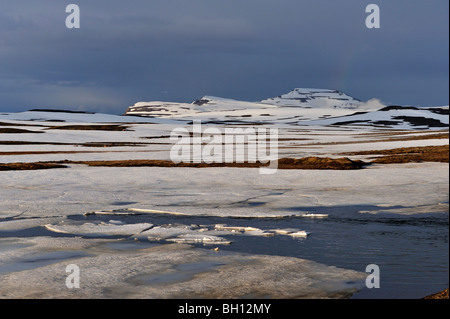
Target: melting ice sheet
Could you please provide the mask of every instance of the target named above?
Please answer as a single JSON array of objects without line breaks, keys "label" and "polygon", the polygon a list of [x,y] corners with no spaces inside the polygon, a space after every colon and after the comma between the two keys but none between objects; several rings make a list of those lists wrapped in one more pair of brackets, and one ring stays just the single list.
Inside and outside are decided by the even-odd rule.
[{"label": "melting ice sheet", "polygon": [[[146,247],[140,246],[136,249],[119,250],[107,245],[108,240],[96,240],[61,238],[35,237],[18,239],[15,244],[28,246],[13,250],[0,251],[0,269],[4,269],[0,276],[0,296],[8,298],[43,298],[56,296],[63,298],[189,298],[197,297],[216,298],[256,297],[277,298],[332,298],[347,297],[362,287],[364,273],[327,266],[299,258],[246,254],[195,248],[189,245],[178,244],[155,245]],[[80,269],[81,289],[68,290],[64,284],[67,274],[64,268],[69,264],[77,264]],[[31,262],[31,257],[25,257],[32,251],[43,251],[35,255],[42,261]],[[53,255],[59,257],[50,262],[42,262]],[[17,271],[7,272],[18,265]],[[28,267],[19,266],[29,261]]]},{"label": "melting ice sheet", "polygon": [[[0,187],[2,206],[0,210],[0,217],[4,217],[2,211],[8,212],[5,217],[21,215],[29,217],[64,216],[106,210],[133,208],[142,210],[175,212],[187,215],[197,215],[247,217],[279,217],[294,215],[293,207],[355,205],[409,206],[432,205],[448,201],[448,163],[421,163],[383,166],[354,171],[292,170],[280,170],[274,175],[259,175],[258,170],[225,168],[207,168],[201,169],[183,168],[135,167],[126,168],[102,167],[75,167],[61,171],[53,170],[3,172]],[[135,203],[128,205],[114,205],[118,201]],[[258,202],[257,206],[252,204]]]},{"label": "melting ice sheet", "polygon": [[[422,285],[429,287],[430,278],[422,276],[419,282],[416,274],[429,276],[438,283],[448,285],[448,163],[416,163],[397,165],[377,165],[354,171],[304,170],[278,170],[276,174],[268,176],[259,175],[258,170],[233,168],[93,167],[75,164],[66,169],[29,171],[1,171],[0,187],[0,297],[64,298],[121,297],[255,297],[288,298],[347,297],[360,288],[367,273],[361,273],[369,263],[379,263],[382,268],[384,298],[389,284],[403,287],[396,296],[400,297]],[[43,134],[2,135],[2,152],[36,151],[33,155],[1,155],[0,163],[75,160],[167,159],[171,145],[167,137],[172,129],[185,124],[167,119],[147,119],[158,124],[130,124],[130,130],[117,132],[47,130],[48,122],[33,122]],[[448,139],[380,140],[379,132],[353,131],[323,127],[316,130],[309,127],[286,127],[280,136],[280,155],[291,157],[308,155],[335,156],[344,152],[448,144]],[[76,263],[81,269],[81,290],[69,290],[65,287],[66,265]],[[146,146],[86,148],[86,142],[126,143],[155,141]],[[30,119],[30,113],[2,117],[2,121]],[[32,119],[51,120],[54,113],[32,113]],[[446,215],[447,219],[418,217],[432,212]],[[81,116],[70,115],[66,121],[84,122]],[[421,297],[437,290],[426,292],[422,290],[412,297]],[[385,214],[400,215],[398,219],[385,218]],[[89,115],[86,119],[100,122],[99,117]],[[354,206],[361,206],[358,212],[348,212]],[[105,117],[104,122],[124,121]],[[20,145],[20,140],[39,144]],[[308,209],[319,216],[307,215]],[[63,151],[50,154],[41,151]],[[377,133],[369,138],[365,133]],[[299,121],[293,117],[285,121]],[[92,149],[98,153],[85,152]]]}]

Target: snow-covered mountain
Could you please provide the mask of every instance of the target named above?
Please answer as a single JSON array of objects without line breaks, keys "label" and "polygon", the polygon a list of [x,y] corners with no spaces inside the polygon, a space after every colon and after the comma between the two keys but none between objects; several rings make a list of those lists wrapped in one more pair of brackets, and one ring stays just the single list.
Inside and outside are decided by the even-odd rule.
[{"label": "snow-covered mountain", "polygon": [[239,110],[260,109],[270,107],[268,108],[273,108],[277,106],[264,104],[257,102],[249,102],[210,96],[204,96],[199,99],[190,103],[164,102],[159,101],[145,102],[139,102],[132,106],[131,106],[126,110],[125,115],[132,115],[156,117],[173,117],[188,116],[192,114],[223,112],[233,112]]},{"label": "snow-covered mountain", "polygon": [[355,109],[362,105],[362,102],[344,93],[337,90],[301,88],[297,88],[289,92],[280,96],[263,100],[262,103],[286,107],[322,108],[336,108]]},{"label": "snow-covered mountain", "polygon": [[163,116],[187,113],[192,112],[209,112],[223,110],[234,111],[240,109],[256,109],[275,107],[292,107],[315,108],[333,109],[337,108],[346,109],[355,109],[362,105],[362,102],[346,94],[336,90],[322,89],[314,89],[296,88],[290,92],[277,97],[271,98],[256,102],[242,101],[226,98],[211,96],[204,96],[191,103],[163,102],[159,101],[143,102],[139,102],[128,108],[125,114],[130,115],[153,116]]},{"label": "snow-covered mountain", "polygon": [[375,99],[364,102],[337,90],[297,88],[280,96],[256,102],[242,101],[231,99],[209,96],[204,96],[191,103],[181,103],[156,101],[150,102],[139,102],[127,109],[124,115],[136,116],[184,121],[200,120],[206,123],[231,124],[257,124],[261,123],[276,124],[352,126],[373,126],[390,128],[443,128],[448,127],[448,107],[422,108],[407,106],[386,106]]},{"label": "snow-covered mountain", "polygon": [[[324,115],[335,116],[339,116],[350,114],[364,103],[346,94],[336,90],[320,89],[305,89],[297,88],[286,94],[276,97],[254,102],[237,100],[211,96],[204,96],[191,103],[185,103],[154,101],[148,102],[139,102],[127,109],[124,115],[131,115],[149,117],[156,117],[184,119],[192,117],[200,117],[200,119],[220,120],[245,117],[260,121],[275,120],[291,118],[315,119],[320,118]],[[299,111],[298,107],[306,110]],[[311,109],[310,113],[306,109]]]}]

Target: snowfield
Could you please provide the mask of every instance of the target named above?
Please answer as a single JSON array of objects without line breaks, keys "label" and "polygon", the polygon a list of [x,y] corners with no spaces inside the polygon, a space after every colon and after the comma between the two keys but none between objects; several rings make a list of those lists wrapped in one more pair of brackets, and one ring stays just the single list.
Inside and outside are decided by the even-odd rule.
[{"label": "snowfield", "polygon": [[[205,96],[192,103],[139,102],[127,109],[126,116],[51,111],[34,111],[0,114],[0,298],[228,298],[347,298],[353,295],[371,298],[423,296],[448,284],[448,201],[449,161],[417,161],[393,164],[369,164],[376,158],[384,156],[381,152],[403,148],[448,147],[448,107],[423,108],[390,106],[368,109],[367,104],[338,91],[317,89],[296,89],[286,94],[255,103]],[[328,157],[368,161],[364,169],[344,170],[306,169],[278,169],[274,175],[262,175],[257,168],[239,167],[111,167],[86,165],[91,161],[170,160],[171,131],[181,127],[190,130],[193,119],[201,120],[204,127],[257,127],[278,128],[278,158]],[[378,262],[384,271],[384,294],[364,288],[365,265]],[[81,270],[82,289],[68,289],[65,285],[67,264],[77,264]],[[65,168],[9,170],[7,165],[57,161]],[[395,281],[399,273],[405,274],[404,282]],[[375,154],[357,154],[362,151],[376,151]]]}]

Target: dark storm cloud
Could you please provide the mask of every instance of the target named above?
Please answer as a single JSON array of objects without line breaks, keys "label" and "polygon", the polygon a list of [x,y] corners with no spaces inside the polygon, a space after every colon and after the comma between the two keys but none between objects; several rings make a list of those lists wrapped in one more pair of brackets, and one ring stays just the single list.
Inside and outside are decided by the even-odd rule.
[{"label": "dark storm cloud", "polygon": [[263,0],[224,1],[212,0],[93,1],[73,0],[81,8],[81,29],[65,28],[65,1],[20,1],[2,0],[0,14],[0,111],[13,111],[36,107],[64,107],[120,113],[128,106],[138,101],[156,100],[191,101],[205,94],[250,100],[258,100],[283,93],[295,87],[315,87],[339,89],[364,100],[376,97],[387,103],[427,105],[432,104],[448,104],[448,2],[439,0],[429,1],[372,1],[381,7],[381,29],[367,29],[364,24],[366,3],[358,0],[333,1]]}]

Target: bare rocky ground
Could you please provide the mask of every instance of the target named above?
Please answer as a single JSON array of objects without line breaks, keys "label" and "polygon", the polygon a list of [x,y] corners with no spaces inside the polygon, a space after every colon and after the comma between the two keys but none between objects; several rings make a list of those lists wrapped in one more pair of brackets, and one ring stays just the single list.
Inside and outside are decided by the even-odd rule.
[{"label": "bare rocky ground", "polygon": [[449,289],[446,289],[442,291],[435,294],[430,295],[425,297],[424,299],[449,299]]}]

